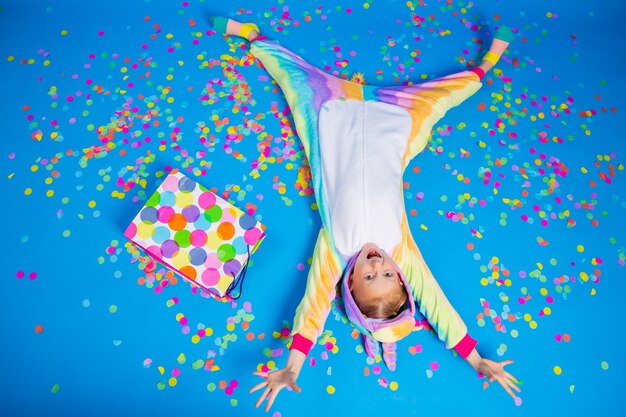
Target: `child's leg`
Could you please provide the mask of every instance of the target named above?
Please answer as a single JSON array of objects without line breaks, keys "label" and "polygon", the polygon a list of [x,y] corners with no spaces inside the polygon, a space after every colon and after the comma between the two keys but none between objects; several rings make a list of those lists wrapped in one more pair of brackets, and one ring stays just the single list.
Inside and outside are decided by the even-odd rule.
[{"label": "child's leg", "polygon": [[239,36],[251,41],[259,36],[259,29],[254,23],[241,23],[237,21],[223,17],[212,17],[212,23],[213,27],[216,32]]},{"label": "child's leg", "polygon": [[489,51],[485,55],[481,64],[472,70],[474,72],[478,74],[481,79],[487,71],[488,72],[497,63],[501,56],[507,48],[509,44],[514,38],[511,29],[506,26],[501,26],[498,30],[492,43]]}]

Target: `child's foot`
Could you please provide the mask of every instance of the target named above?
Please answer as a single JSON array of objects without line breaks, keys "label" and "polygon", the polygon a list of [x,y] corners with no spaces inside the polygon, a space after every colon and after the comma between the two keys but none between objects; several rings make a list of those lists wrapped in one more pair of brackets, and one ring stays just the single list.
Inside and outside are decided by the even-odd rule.
[{"label": "child's foot", "polygon": [[245,38],[250,41],[254,40],[255,38],[259,36],[259,29],[254,23],[241,23],[237,21],[223,17],[218,16],[212,18],[211,22],[215,31],[219,33],[224,33],[230,35],[236,35]]},{"label": "child's foot", "polygon": [[484,55],[483,61],[478,68],[482,69],[485,72],[489,71],[498,61],[508,46],[510,42],[514,39],[513,34],[510,28],[506,26],[501,26],[498,30],[488,52]]}]

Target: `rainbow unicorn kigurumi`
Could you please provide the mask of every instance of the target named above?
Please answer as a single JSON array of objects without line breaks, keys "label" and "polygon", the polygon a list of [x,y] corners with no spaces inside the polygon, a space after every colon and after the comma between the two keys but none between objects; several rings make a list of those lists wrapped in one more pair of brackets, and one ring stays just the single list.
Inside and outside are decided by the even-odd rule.
[{"label": "rainbow unicorn kigurumi", "polygon": [[310,164],[315,195],[322,222],[315,247],[304,296],[296,311],[292,333],[293,337],[286,367],[271,373],[255,373],[266,379],[250,391],[266,388],[257,405],[268,397],[267,410],[285,385],[299,391],[296,381],[305,359],[321,332],[339,288],[348,319],[363,334],[366,351],[373,359],[381,353],[390,370],[396,369],[396,343],[414,330],[416,313],[422,313],[448,349],[454,349],[483,375],[498,380],[513,398],[517,380],[502,368],[510,362],[498,363],[482,358],[476,350],[476,341],[468,334],[467,327],[444,294],[425,262],[411,234],[403,200],[403,173],[410,161],[425,148],[433,127],[449,109],[462,103],[481,87],[481,79],[496,63],[513,38],[512,30],[501,26],[490,49],[478,67],[415,85],[390,87],[363,85],[329,75],[280,45],[260,35],[257,25],[217,17],[212,20],[215,32],[241,36],[251,41],[250,50],[281,88],[292,112],[298,134]]}]

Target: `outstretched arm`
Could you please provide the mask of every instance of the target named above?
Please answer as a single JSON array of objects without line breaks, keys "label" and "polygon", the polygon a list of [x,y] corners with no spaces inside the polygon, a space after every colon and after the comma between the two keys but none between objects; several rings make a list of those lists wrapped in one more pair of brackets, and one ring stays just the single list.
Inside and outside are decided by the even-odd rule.
[{"label": "outstretched arm", "polygon": [[440,340],[444,342],[448,349],[455,349],[463,358],[467,357],[476,345],[476,341],[469,336],[466,325],[447,298],[425,262],[410,232],[406,215],[404,215],[402,223],[402,241],[394,250],[392,256],[404,273],[409,284],[419,310],[436,332]]},{"label": "outstretched arm", "polygon": [[439,339],[443,341],[449,349],[454,348],[472,367],[490,380],[490,382],[496,381],[515,399],[515,394],[513,390],[520,392],[517,379],[503,369],[513,361],[495,362],[481,357],[476,348],[476,341],[469,336],[466,325],[445,296],[431,272],[425,263],[420,252],[412,238],[405,218],[403,225],[403,240],[394,252],[394,258],[398,264],[404,271],[420,311],[436,331]]},{"label": "outstretched arm", "polygon": [[255,372],[254,374],[266,379],[252,388],[250,392],[266,388],[256,403],[257,408],[267,398],[266,412],[270,408],[279,392],[285,387],[289,386],[297,392],[301,391],[296,381],[310,349],[323,330],[324,324],[331,308],[331,302],[336,296],[335,288],[338,281],[341,277],[342,267],[340,262],[332,248],[327,231],[323,227],[319,233],[308,276],[305,294],[297,309],[292,330],[293,338],[285,368],[270,373],[264,372]]}]

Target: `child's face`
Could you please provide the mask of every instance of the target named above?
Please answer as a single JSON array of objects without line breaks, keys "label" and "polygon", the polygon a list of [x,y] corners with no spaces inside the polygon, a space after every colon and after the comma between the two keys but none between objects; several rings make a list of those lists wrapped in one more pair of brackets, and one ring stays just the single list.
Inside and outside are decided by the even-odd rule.
[{"label": "child's face", "polygon": [[401,279],[396,269],[396,265],[392,258],[383,251],[374,243],[367,243],[363,247],[358,257],[354,267],[353,272],[349,279],[349,287],[356,302],[360,305],[366,305],[377,304],[385,302],[393,304],[397,312],[406,300]]}]

